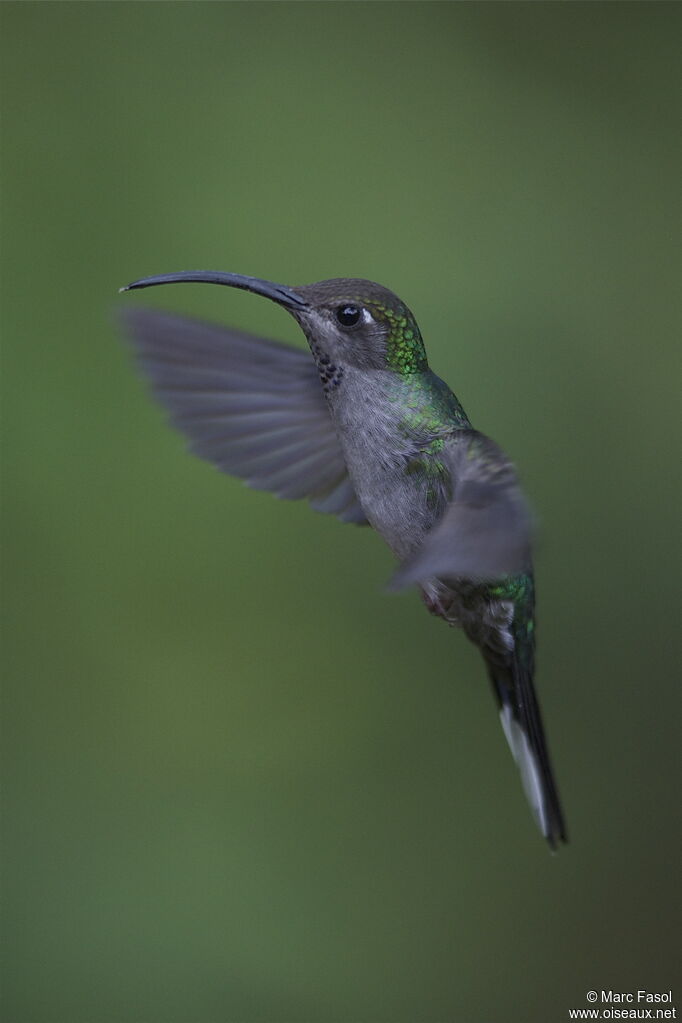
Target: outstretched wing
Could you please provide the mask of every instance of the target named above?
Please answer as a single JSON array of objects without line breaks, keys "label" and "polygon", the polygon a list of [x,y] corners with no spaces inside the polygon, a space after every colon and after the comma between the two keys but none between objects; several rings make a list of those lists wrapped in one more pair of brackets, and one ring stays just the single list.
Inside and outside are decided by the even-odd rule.
[{"label": "outstretched wing", "polygon": [[137,308],[124,311],[124,322],[134,343],[138,364],[151,383],[153,391],[170,414],[171,422],[187,436],[192,452],[259,489],[270,490],[283,499],[308,498],[315,509],[337,515],[341,520],[363,524],[366,520],[348,476],[344,457],[325,401],[314,362],[308,353],[275,341],[157,311]]},{"label": "outstretched wing", "polygon": [[514,466],[493,441],[474,430],[459,430],[451,434],[439,456],[451,486],[451,495],[444,512],[414,554],[403,563],[390,582],[393,589],[435,578],[443,580],[466,579],[477,581],[494,580],[528,570],[531,560],[531,516],[519,485]]}]

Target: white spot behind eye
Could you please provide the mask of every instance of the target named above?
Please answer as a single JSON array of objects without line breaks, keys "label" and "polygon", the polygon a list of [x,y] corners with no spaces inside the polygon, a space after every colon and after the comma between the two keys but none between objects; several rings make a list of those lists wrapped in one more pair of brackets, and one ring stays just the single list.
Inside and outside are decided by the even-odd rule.
[{"label": "white spot behind eye", "polygon": [[374,319],[370,313],[367,308],[363,307],[362,312],[362,320],[364,324],[368,325],[376,321]]}]

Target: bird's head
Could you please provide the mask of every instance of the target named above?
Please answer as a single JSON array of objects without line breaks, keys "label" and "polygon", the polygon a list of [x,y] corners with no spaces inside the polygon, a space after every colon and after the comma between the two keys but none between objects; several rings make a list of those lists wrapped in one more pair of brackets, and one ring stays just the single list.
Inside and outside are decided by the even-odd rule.
[{"label": "bird's head", "polygon": [[169,283],[196,282],[220,284],[250,291],[273,300],[291,313],[303,329],[317,361],[342,366],[347,365],[368,370],[390,370],[404,376],[427,369],[427,360],[420,332],[412,313],[398,297],[388,289],[368,280],[338,278],[301,286],[291,287],[243,275],[216,271],[191,271],[140,279],[120,290],[131,290]]},{"label": "bird's head", "polygon": [[363,369],[387,369],[403,374],[427,369],[427,360],[420,332],[412,313],[394,293],[379,284],[364,279],[332,279],[293,289],[308,303],[305,308],[293,311],[308,339],[314,354],[321,353],[340,365],[348,364]]}]

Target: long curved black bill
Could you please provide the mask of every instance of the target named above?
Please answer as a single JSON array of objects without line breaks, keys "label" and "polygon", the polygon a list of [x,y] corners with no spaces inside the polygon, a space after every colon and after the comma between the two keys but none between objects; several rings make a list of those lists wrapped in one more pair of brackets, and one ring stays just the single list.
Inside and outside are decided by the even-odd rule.
[{"label": "long curved black bill", "polygon": [[215,271],[188,271],[143,278],[133,282],[120,289],[121,292],[145,288],[165,284],[193,282],[216,284],[242,289],[264,296],[290,309],[303,309],[309,304],[290,287],[253,277],[234,273]]}]

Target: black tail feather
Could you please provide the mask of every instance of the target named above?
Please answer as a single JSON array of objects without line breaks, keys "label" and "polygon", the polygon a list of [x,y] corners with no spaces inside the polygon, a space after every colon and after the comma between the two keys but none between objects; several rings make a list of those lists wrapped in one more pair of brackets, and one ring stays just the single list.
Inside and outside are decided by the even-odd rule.
[{"label": "black tail feather", "polygon": [[488,663],[489,673],[500,710],[501,721],[513,755],[520,770],[525,791],[540,828],[552,849],[556,849],[559,842],[567,842],[567,833],[558,793],[546,744],[540,709],[532,680],[531,670],[523,664],[518,656],[514,656],[510,664],[504,667]]}]

